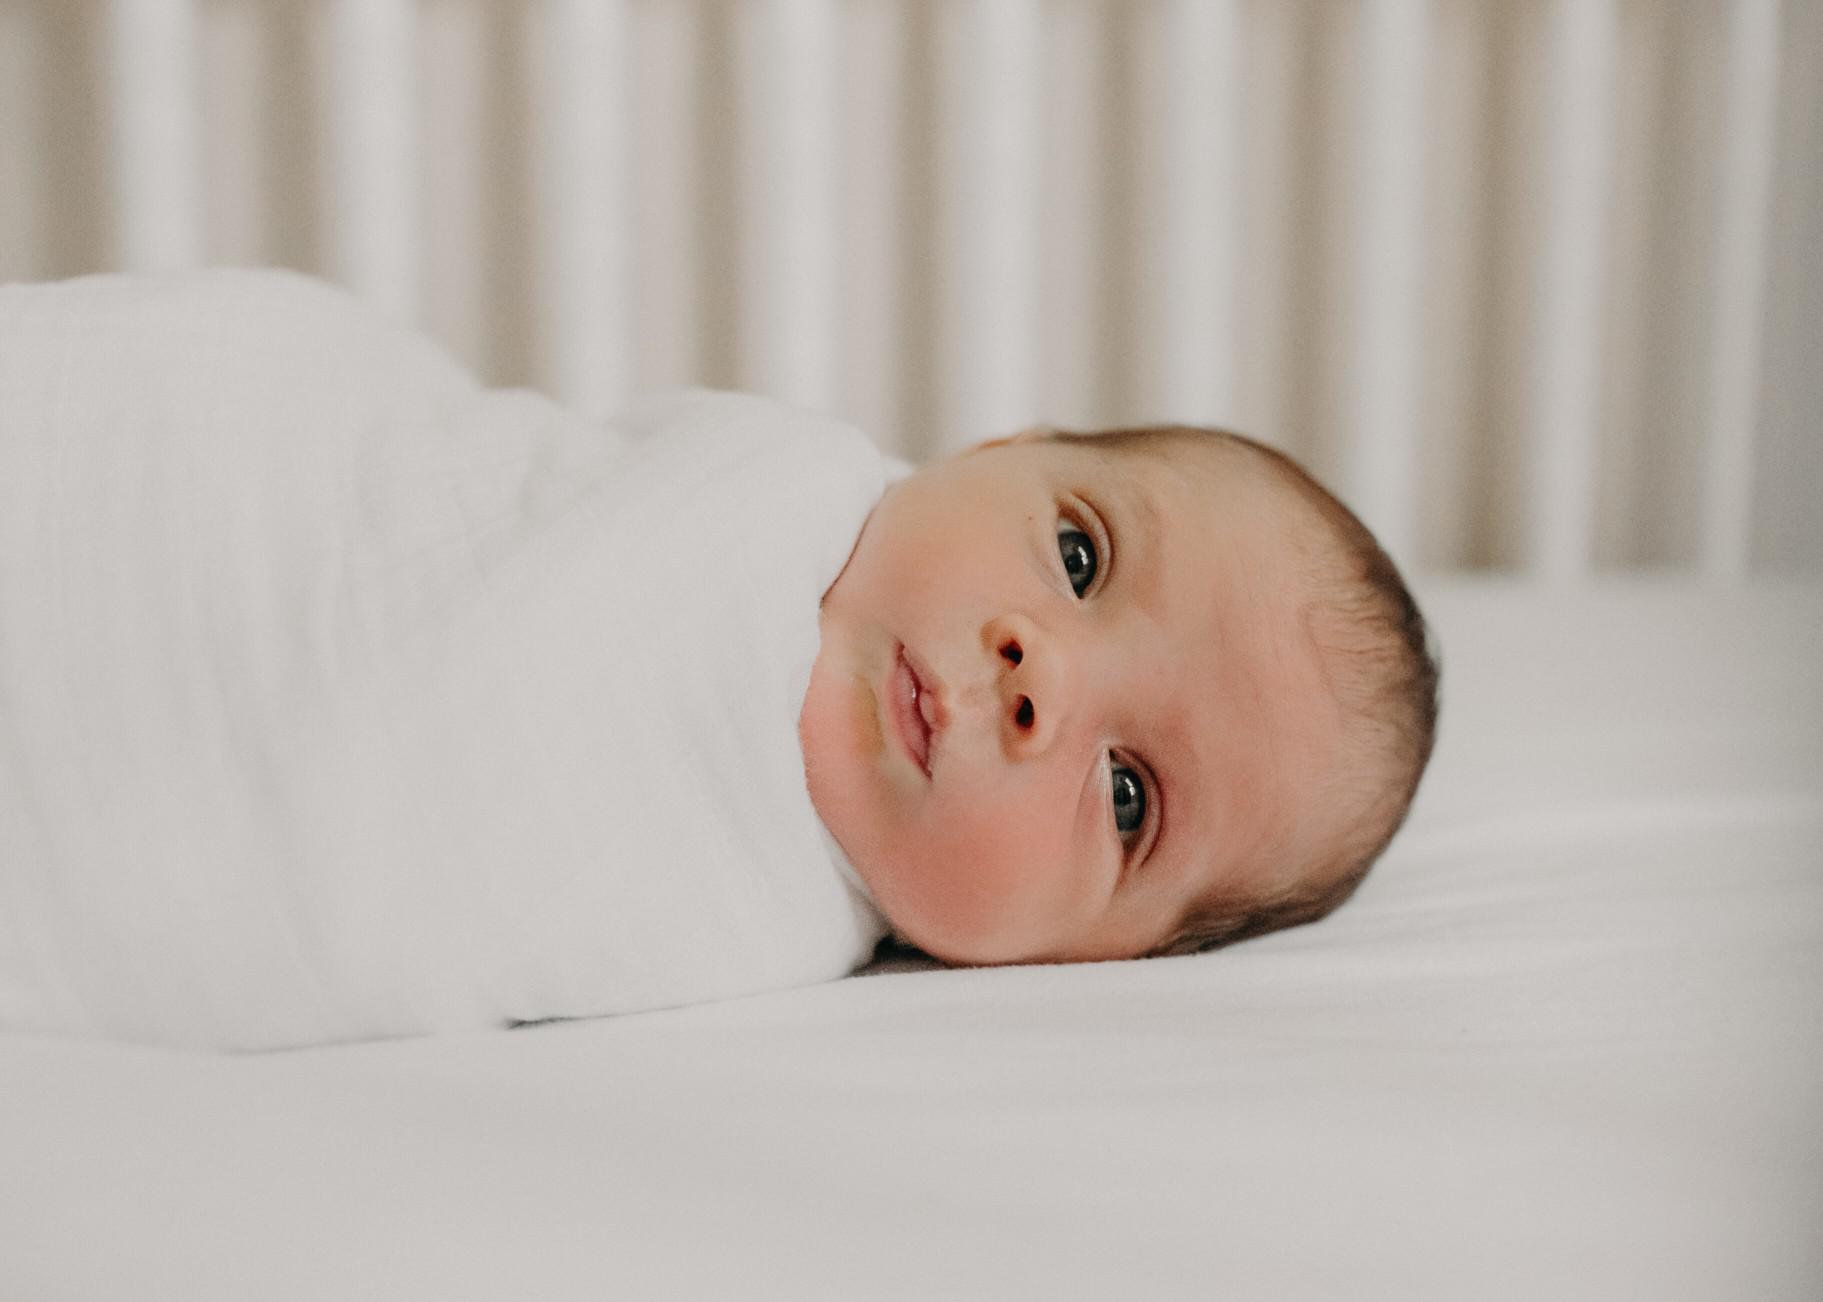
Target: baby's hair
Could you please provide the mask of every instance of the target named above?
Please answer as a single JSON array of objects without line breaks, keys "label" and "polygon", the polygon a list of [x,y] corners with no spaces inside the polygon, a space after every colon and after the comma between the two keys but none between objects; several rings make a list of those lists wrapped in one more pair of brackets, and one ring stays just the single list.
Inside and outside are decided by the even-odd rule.
[{"label": "baby's hair", "polygon": [[1344,715],[1346,745],[1355,760],[1353,778],[1343,777],[1323,794],[1327,803],[1346,812],[1346,827],[1324,859],[1298,874],[1296,886],[1265,898],[1221,893],[1194,905],[1174,935],[1152,952],[1158,956],[1200,953],[1276,930],[1319,920],[1349,898],[1402,825],[1435,744],[1440,667],[1431,649],[1425,621],[1395,565],[1361,521],[1289,456],[1253,439],[1224,430],[1171,425],[1088,433],[1048,430],[1044,436],[1063,442],[1085,442],[1114,455],[1154,456],[1173,451],[1237,453],[1249,457],[1305,506],[1331,546],[1313,549],[1308,569],[1313,597],[1303,612]]}]

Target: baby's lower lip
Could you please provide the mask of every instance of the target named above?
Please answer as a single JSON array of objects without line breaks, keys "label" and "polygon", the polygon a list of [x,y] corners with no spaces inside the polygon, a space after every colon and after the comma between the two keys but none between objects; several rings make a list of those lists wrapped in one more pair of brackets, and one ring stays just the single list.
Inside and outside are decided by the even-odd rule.
[{"label": "baby's lower lip", "polygon": [[910,758],[926,776],[930,777],[929,760],[930,741],[928,727],[918,706],[918,683],[907,662],[901,646],[897,655],[887,686],[888,707],[895,731]]}]

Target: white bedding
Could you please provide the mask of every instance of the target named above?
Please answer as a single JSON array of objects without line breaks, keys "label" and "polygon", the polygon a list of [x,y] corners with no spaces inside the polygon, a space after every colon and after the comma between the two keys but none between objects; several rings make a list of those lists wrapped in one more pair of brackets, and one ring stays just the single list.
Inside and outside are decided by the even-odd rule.
[{"label": "white bedding", "polygon": [[883,458],[857,429],[754,397],[696,392],[655,397],[611,422],[586,422],[531,392],[482,390],[427,341],[380,318],[343,291],[287,273],[215,271],[0,288],[0,1028],[193,1047],[274,1048],[665,1007],[839,978],[867,960],[885,927],[830,853],[806,788],[796,723],[818,644],[817,610],[886,482]]},{"label": "white bedding", "polygon": [[10,1299],[1007,1298],[1797,1299],[1823,1291],[1823,586],[1775,583],[1740,592],[1649,582],[1552,593],[1502,583],[1434,586],[1427,603],[1445,643],[1447,703],[1442,746],[1413,824],[1356,900],[1326,923],[1199,958],[1048,970],[897,971],[710,1006],[514,1031],[233,1058],[0,1036],[0,1296]]}]

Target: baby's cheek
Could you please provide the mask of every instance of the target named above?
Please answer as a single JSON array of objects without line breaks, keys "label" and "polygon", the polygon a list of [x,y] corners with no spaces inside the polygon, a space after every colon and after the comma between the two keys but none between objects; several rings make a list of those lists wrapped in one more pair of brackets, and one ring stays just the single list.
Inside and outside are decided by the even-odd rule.
[{"label": "baby's cheek", "polygon": [[1041,947],[1057,906],[1056,891],[1063,848],[1056,844],[1056,830],[1032,819],[1021,819],[1015,809],[982,816],[952,817],[921,844],[921,863],[911,866],[907,905],[923,924],[925,946],[962,962],[1007,962],[1029,957]]}]

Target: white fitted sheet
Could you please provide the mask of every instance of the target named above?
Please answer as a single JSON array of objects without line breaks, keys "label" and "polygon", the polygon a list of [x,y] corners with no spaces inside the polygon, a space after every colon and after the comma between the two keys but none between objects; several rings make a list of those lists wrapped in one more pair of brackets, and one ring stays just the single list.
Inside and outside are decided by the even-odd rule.
[{"label": "white fitted sheet", "polygon": [[34,1299],[745,1297],[1754,1298],[1816,1296],[1823,1283],[1823,585],[1787,583],[1734,591],[1655,581],[1551,592],[1502,583],[1433,585],[1426,602],[1445,644],[1444,741],[1410,828],[1355,901],[1326,923],[1199,958],[1083,967],[983,971],[889,970],[809,990],[597,1022],[236,1058],[0,1037],[0,1297]]}]

